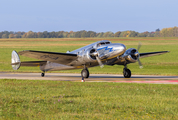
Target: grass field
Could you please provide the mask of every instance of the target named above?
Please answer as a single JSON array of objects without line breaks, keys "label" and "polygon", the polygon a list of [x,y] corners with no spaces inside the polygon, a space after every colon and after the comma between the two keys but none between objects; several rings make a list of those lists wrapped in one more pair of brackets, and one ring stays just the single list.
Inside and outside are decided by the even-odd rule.
[{"label": "grass field", "polygon": [[[12,50],[16,50],[17,52],[23,50],[37,50],[46,51],[61,52],[65,52],[69,49],[71,51],[84,46],[100,40],[107,39],[114,43],[122,43],[126,45],[127,49],[132,47],[137,48],[138,43],[141,42],[142,46],[139,52],[146,52],[163,51],[167,50],[172,52],[163,55],[145,58],[141,59],[141,61],[144,67],[143,69],[139,69],[138,63],[131,64],[127,65],[132,72],[132,74],[142,74],[163,75],[178,75],[178,54],[177,50],[178,44],[178,38],[48,38],[44,39],[44,38],[25,39],[21,38],[22,39],[0,39],[0,71],[5,72],[41,72],[39,68],[37,67],[21,67],[18,71],[14,71],[11,67],[10,62],[11,64],[11,54]],[[113,66],[105,66],[105,67],[101,69],[100,67],[89,68],[91,74],[92,73],[103,73],[122,74],[123,66],[120,66],[117,65]],[[79,73],[82,71],[80,70],[68,70],[66,71],[56,71],[59,72],[66,72]],[[21,61],[34,60],[36,59],[34,59],[21,56]]]},{"label": "grass field", "polygon": [[105,119],[115,119],[119,120],[125,119],[129,120],[146,119],[177,120],[178,118],[178,89],[177,85],[155,84],[146,84],[112,83],[93,83],[85,82],[87,83],[75,82],[48,81],[12,80],[0,80],[0,119],[53,119],[62,119],[66,120],[73,119],[92,119],[96,120]]},{"label": "grass field", "polygon": [[[71,119],[92,119],[96,120],[105,119],[124,119],[129,120],[146,119],[177,120],[178,118],[178,89],[177,85],[156,84],[116,83],[92,83],[86,82],[86,83],[62,81],[58,81],[12,80],[0,80],[0,119],[10,120],[13,119],[62,119],[66,120]],[[122,43],[126,45],[127,49],[132,47],[137,48],[138,43],[141,42],[142,46],[139,52],[146,52],[163,51],[167,50],[172,52],[163,55],[145,58],[141,59],[144,69],[139,69],[138,63],[128,65],[132,72],[132,74],[141,74],[164,75],[178,75],[178,54],[177,50],[178,44],[178,38],[106,38],[115,43]],[[65,52],[69,49],[71,51],[78,48],[103,39],[91,38],[70,39],[68,38],[56,39],[50,38],[52,39],[0,39],[0,72],[40,72],[39,68],[35,67],[22,67],[17,71],[12,70],[10,63],[11,63],[11,54],[12,50],[20,51],[23,50],[35,50],[59,52]],[[106,66],[102,69],[99,67],[89,68],[90,73],[103,73],[122,74],[123,66],[114,65],[116,66]],[[82,70],[69,70],[65,71],[56,71],[59,72],[67,72],[80,73]],[[34,59],[20,56],[22,61],[36,60]]]}]

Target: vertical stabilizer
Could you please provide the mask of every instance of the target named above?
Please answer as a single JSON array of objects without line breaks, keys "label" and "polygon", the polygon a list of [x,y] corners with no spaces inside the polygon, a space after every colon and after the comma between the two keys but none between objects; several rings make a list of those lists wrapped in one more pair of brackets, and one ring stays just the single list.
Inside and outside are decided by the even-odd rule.
[{"label": "vertical stabilizer", "polygon": [[11,63],[12,67],[14,70],[18,70],[20,68],[20,64],[21,64],[19,56],[17,52],[16,51],[12,51],[11,59]]}]

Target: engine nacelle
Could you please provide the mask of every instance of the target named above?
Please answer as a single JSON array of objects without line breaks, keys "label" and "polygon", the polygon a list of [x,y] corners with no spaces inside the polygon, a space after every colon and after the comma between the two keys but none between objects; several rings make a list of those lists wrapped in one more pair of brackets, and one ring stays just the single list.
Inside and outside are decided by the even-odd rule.
[{"label": "engine nacelle", "polygon": [[92,53],[93,53],[97,50],[93,48],[90,48],[85,51],[84,52],[82,56],[83,56],[83,61],[87,63],[88,61],[88,63],[96,61],[96,57],[91,54]]},{"label": "engine nacelle", "polygon": [[128,63],[133,63],[137,62],[139,58],[139,54],[137,50],[138,49],[132,48],[131,48],[127,50],[126,51],[123,56]]}]

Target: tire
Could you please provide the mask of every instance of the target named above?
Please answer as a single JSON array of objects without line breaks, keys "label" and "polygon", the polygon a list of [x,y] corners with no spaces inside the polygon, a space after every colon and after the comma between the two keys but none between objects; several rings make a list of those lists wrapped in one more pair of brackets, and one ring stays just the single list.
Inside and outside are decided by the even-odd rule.
[{"label": "tire", "polygon": [[45,75],[45,73],[41,73],[41,77],[44,77]]},{"label": "tire", "polygon": [[89,73],[88,69],[83,69],[81,72],[82,79],[83,78],[88,78],[89,77]]},{"label": "tire", "polygon": [[125,78],[130,78],[131,76],[131,71],[129,69],[125,69],[124,67],[123,74]]}]

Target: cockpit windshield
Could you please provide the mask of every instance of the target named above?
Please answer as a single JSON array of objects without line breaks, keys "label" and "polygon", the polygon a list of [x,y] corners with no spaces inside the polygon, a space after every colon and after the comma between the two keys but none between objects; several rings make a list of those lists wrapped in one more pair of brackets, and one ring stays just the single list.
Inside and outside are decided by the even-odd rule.
[{"label": "cockpit windshield", "polygon": [[102,43],[98,43],[97,47],[98,45],[98,47],[102,45],[109,44],[111,43],[109,42],[100,42]]},{"label": "cockpit windshield", "polygon": [[110,42],[105,42],[105,44],[110,44]]}]

